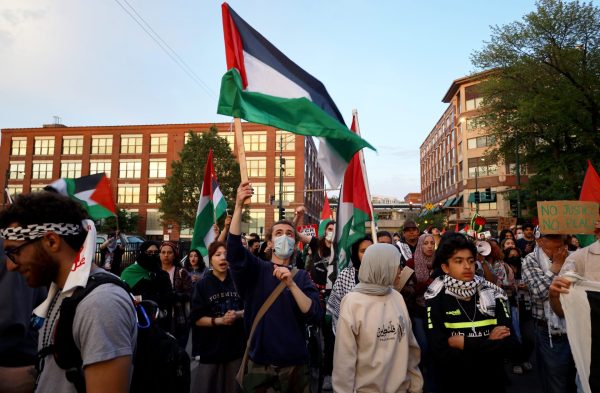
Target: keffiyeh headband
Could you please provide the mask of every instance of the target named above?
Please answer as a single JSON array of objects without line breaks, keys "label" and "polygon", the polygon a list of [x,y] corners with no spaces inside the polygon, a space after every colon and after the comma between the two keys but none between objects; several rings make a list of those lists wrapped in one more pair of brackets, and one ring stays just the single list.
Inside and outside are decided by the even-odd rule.
[{"label": "keffiyeh headband", "polygon": [[7,240],[21,241],[24,240],[33,240],[41,237],[49,232],[53,232],[59,235],[65,236],[70,235],[75,235],[80,233],[80,225],[69,223],[45,223],[41,224],[30,224],[25,227],[12,227],[0,229],[0,238]]}]

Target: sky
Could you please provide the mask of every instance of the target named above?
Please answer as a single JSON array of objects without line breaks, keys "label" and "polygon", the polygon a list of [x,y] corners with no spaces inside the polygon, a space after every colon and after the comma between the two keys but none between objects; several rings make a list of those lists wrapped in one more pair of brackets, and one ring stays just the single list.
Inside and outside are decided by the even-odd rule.
[{"label": "sky", "polygon": [[[220,1],[206,0],[0,0],[0,128],[38,127],[52,122],[57,115],[66,126],[84,126],[213,122],[228,122],[232,119],[216,114],[220,79],[226,71]],[[232,0],[228,3],[244,19],[297,64],[324,84],[349,125],[353,108],[358,111],[361,135],[378,150],[364,155],[372,195],[403,198],[408,192],[420,192],[419,148],[448,105],[440,101],[453,81],[476,71],[469,57],[491,37],[491,26],[502,25],[518,20],[536,8],[533,0],[458,0],[384,1]],[[186,66],[178,66],[132,18],[126,11],[139,15],[147,22],[146,29],[156,32]]]}]

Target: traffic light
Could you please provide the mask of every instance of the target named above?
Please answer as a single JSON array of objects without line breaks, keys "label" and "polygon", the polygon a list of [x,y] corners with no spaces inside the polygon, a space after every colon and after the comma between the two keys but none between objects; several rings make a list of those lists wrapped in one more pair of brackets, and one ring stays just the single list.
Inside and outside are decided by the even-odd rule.
[{"label": "traffic light", "polygon": [[491,188],[486,188],[485,191],[485,197],[486,201],[491,201],[492,199],[492,193]]},{"label": "traffic light", "polygon": [[271,194],[269,196],[269,203],[270,205],[274,205],[275,203],[275,195]]},{"label": "traffic light", "polygon": [[279,210],[279,219],[281,220],[285,219],[285,209],[284,207],[280,207]]},{"label": "traffic light", "polygon": [[511,199],[509,200],[510,206],[511,216],[514,217],[518,217],[518,204],[516,199]]},{"label": "traffic light", "polygon": [[474,194],[474,197],[475,203],[480,203],[480,192],[476,191]]}]

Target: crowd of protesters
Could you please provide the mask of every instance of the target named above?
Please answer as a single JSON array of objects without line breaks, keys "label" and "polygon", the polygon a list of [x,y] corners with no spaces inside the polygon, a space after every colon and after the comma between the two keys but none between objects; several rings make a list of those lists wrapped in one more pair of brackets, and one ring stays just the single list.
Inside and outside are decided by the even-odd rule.
[{"label": "crowd of protesters", "polygon": [[[320,237],[300,234],[296,229],[303,222],[304,208],[297,208],[293,222],[278,220],[266,231],[265,238],[241,233],[244,201],[254,195],[251,183],[240,184],[232,216],[228,216],[222,232],[215,228],[215,240],[206,250],[192,249],[182,263],[176,243],[147,241],[140,245],[135,263],[121,271],[122,236],[117,232],[100,246],[101,254],[89,276],[102,269],[119,275],[129,286],[135,305],[148,300],[156,303],[156,324],[174,337],[180,347],[188,350],[191,358],[191,383],[183,391],[200,392],[459,392],[505,392],[507,385],[536,366],[544,392],[576,392],[579,384],[558,294],[568,292],[570,283],[559,275],[566,270],[595,275],[575,236],[547,235],[528,224],[488,234],[484,240],[478,234],[447,231],[442,228],[419,228],[413,220],[407,220],[397,233],[382,231],[357,238],[351,248],[350,265],[338,272],[334,220],[326,224]],[[21,249],[41,238],[48,262],[73,254],[72,247],[54,257],[50,233],[56,229],[46,223],[62,219],[46,211],[39,220],[23,212],[24,197],[0,214],[0,232],[7,255],[6,268],[23,273],[30,286],[64,285],[65,277],[29,260]],[[24,326],[22,335],[6,336],[0,344],[0,391],[31,391],[35,379],[28,383],[26,369],[35,362],[33,332]],[[134,336],[129,326],[120,330],[129,347],[111,355],[100,349],[114,340],[94,346],[88,341],[79,342],[81,354],[88,356],[86,344],[104,356],[83,364],[83,369],[96,370],[95,362],[132,362]],[[14,284],[19,315],[30,313],[40,302],[22,283]],[[45,224],[46,232],[35,238],[18,237],[26,225]],[[36,378],[39,391],[51,391],[52,387],[39,385],[62,378],[51,362],[53,374]],[[89,391],[102,384],[103,375],[85,372],[85,383]],[[122,392],[127,373],[120,372],[118,383],[107,384]],[[69,382],[60,381],[66,391],[79,391]],[[114,323],[112,318],[92,320],[98,325]],[[96,326],[96,332],[114,332],[114,325],[103,328]],[[598,241],[592,245],[592,255],[600,255]],[[9,326],[26,325],[22,316]],[[71,235],[60,228],[57,240]],[[52,340],[47,328],[41,340]],[[8,282],[5,271],[0,270],[0,279]],[[35,274],[43,275],[44,280],[36,281]],[[122,296],[112,295],[117,303]],[[83,218],[75,215],[73,223]],[[8,324],[0,320],[0,328]]]}]

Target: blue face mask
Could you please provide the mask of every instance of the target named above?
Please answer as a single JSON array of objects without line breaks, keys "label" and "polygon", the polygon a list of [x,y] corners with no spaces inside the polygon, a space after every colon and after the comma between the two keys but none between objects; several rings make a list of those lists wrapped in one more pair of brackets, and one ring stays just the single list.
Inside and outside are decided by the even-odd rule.
[{"label": "blue face mask", "polygon": [[277,257],[283,259],[288,259],[292,254],[294,250],[295,243],[294,239],[286,235],[282,235],[274,239],[274,252]]}]

